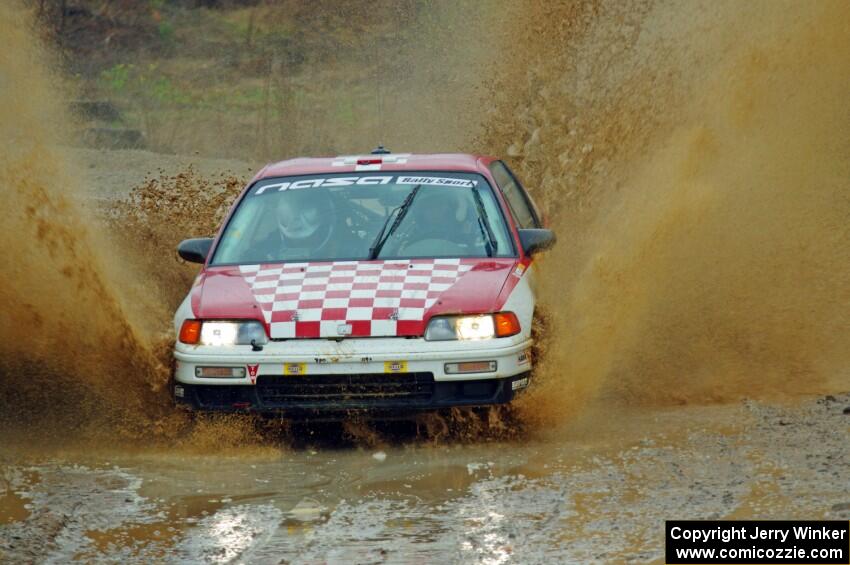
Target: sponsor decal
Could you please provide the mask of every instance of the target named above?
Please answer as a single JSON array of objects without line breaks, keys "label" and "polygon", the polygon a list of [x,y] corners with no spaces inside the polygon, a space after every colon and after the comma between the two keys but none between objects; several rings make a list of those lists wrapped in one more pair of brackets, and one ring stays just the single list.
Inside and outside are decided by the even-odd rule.
[{"label": "sponsor decal", "polygon": [[381,164],[402,164],[406,163],[411,155],[410,153],[390,153],[377,155],[373,154],[367,155],[361,155],[339,156],[332,162],[332,166],[336,167],[345,166],[355,166],[355,171],[376,170],[380,170]]},{"label": "sponsor decal", "polygon": [[385,185],[390,183],[394,178],[394,176],[385,176],[381,176],[341,177],[335,177],[304,179],[296,181],[275,182],[261,186],[254,191],[252,195],[257,196],[267,193],[279,192],[289,190],[294,190],[323,187],[327,188],[357,185]]},{"label": "sponsor decal", "polygon": [[459,178],[422,176],[396,175],[370,175],[366,176],[325,177],[304,179],[293,181],[272,182],[253,189],[251,196],[256,196],[290,190],[297,190],[311,188],[328,188],[359,185],[386,185],[390,184],[405,185],[453,186],[470,188],[476,185],[477,181]]},{"label": "sponsor decal", "polygon": [[252,384],[255,384],[257,379],[259,364],[247,364],[246,366],[248,375]]},{"label": "sponsor decal", "polygon": [[332,357],[328,358],[320,357],[315,357],[313,361],[317,364],[325,364],[338,363],[339,361],[339,357]]},{"label": "sponsor decal", "polygon": [[348,336],[352,334],[353,328],[352,324],[349,323],[337,324],[337,334],[341,336]]},{"label": "sponsor decal", "polygon": [[447,177],[434,177],[412,176],[399,176],[395,183],[401,185],[421,185],[444,186],[453,186],[470,188],[478,184],[472,180]]},{"label": "sponsor decal", "polygon": [[355,166],[355,171],[377,171],[381,170],[381,164],[368,164],[366,165],[359,165]]},{"label": "sponsor decal", "polygon": [[306,363],[285,363],[283,367],[283,374],[286,376],[298,376],[307,374],[307,367]]},{"label": "sponsor decal", "polygon": [[518,364],[522,365],[527,364],[531,362],[531,349],[526,349],[518,354],[517,359]]},{"label": "sponsor decal", "polygon": [[366,356],[362,357],[361,356],[360,362],[364,364],[367,364],[372,362],[372,357]]},{"label": "sponsor decal", "polygon": [[511,385],[512,391],[514,391],[525,388],[529,385],[529,380],[526,376],[522,378],[513,381]]},{"label": "sponsor decal", "polygon": [[524,273],[527,267],[523,264],[521,263],[516,266],[516,267],[512,274],[517,278],[521,278]]},{"label": "sponsor decal", "polygon": [[384,373],[406,373],[408,370],[407,361],[386,361],[384,364]]}]

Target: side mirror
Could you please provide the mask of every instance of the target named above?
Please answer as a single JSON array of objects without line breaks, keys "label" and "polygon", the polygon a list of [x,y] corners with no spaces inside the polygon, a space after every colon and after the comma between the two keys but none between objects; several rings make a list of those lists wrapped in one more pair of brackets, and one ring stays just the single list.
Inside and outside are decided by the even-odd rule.
[{"label": "side mirror", "polygon": [[551,248],[556,242],[556,236],[550,229],[518,229],[521,244],[526,254],[531,255]]},{"label": "side mirror", "polygon": [[178,246],[177,251],[180,257],[185,260],[190,262],[204,264],[213,242],[213,238],[195,238],[182,241]]}]

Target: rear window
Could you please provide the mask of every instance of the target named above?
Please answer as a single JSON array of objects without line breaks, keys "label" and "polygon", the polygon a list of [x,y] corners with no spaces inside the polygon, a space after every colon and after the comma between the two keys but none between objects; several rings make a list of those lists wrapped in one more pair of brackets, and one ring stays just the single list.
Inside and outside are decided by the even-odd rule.
[{"label": "rear window", "polygon": [[482,176],[475,174],[430,171],[423,173],[367,173],[293,176],[262,180],[253,185],[241,201],[221,236],[212,264],[245,264],[269,262],[469,257],[500,257],[515,256],[515,250],[500,208],[489,184]]}]

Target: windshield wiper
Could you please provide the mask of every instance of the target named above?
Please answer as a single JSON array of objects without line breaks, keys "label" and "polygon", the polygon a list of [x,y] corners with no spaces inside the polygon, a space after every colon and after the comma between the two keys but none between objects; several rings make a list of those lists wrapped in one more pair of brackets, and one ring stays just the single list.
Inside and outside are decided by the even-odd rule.
[{"label": "windshield wiper", "polygon": [[479,192],[477,186],[473,186],[472,189],[478,213],[478,224],[483,236],[487,239],[486,249],[488,257],[493,257],[498,248],[498,243],[491,228],[488,216]]},{"label": "windshield wiper", "polygon": [[[370,247],[370,251],[369,260],[375,260],[379,255],[383,246],[402,221],[420,188],[421,184],[415,186],[407,196],[400,206],[391,211],[378,234]],[[395,213],[395,220],[387,231],[387,226]]]}]

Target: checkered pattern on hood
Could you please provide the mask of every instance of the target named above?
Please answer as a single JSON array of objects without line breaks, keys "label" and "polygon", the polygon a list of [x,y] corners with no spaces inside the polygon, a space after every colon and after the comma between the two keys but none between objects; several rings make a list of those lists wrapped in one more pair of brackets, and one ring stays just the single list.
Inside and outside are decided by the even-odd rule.
[{"label": "checkered pattern on hood", "polygon": [[364,337],[422,335],[426,313],[437,301],[440,295],[451,287],[476,264],[477,259],[414,259],[373,262],[363,261],[344,261],[329,263],[300,263],[244,265],[239,267],[240,274],[250,287],[263,313],[273,339],[338,337],[347,335]]}]

